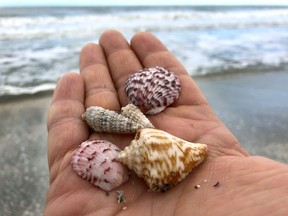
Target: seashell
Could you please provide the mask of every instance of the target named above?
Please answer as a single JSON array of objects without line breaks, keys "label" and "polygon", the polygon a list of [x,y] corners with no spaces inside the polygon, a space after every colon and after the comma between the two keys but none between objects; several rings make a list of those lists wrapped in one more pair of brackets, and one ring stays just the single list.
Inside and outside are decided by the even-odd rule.
[{"label": "seashell", "polygon": [[146,68],[130,76],[126,82],[124,88],[127,95],[129,101],[140,108],[145,114],[153,115],[160,112],[170,105],[180,96],[181,86],[179,78],[173,73],[161,67],[156,66],[158,67]]},{"label": "seashell", "polygon": [[72,157],[72,167],[75,172],[84,179],[92,183],[97,186],[106,191],[110,191],[116,188],[127,181],[129,179],[128,170],[124,165],[120,163],[115,160],[115,155],[119,154],[120,150],[117,146],[107,141],[101,140],[87,140],[79,145]]},{"label": "seashell", "polygon": [[86,112],[82,115],[82,119],[85,120],[92,129],[97,132],[104,132],[119,133],[123,133],[127,134],[136,133],[138,129],[143,128],[143,125],[140,124],[114,111],[108,110],[101,107],[96,106],[92,106],[92,107],[87,108]]},{"label": "seashell", "polygon": [[138,107],[132,104],[129,104],[124,107],[121,108],[121,115],[122,115],[141,125],[143,129],[144,128],[154,128],[153,124],[149,121],[149,120],[142,112]]},{"label": "seashell", "polygon": [[136,133],[135,138],[131,143],[130,146],[128,146],[116,156],[116,160],[117,160],[128,166],[128,168],[133,170],[139,177],[143,178],[150,189],[154,191],[165,191],[184,179],[189,174],[191,170],[202,162],[206,155],[207,145],[198,143],[192,143],[181,139],[161,130],[148,128],[141,129]]}]

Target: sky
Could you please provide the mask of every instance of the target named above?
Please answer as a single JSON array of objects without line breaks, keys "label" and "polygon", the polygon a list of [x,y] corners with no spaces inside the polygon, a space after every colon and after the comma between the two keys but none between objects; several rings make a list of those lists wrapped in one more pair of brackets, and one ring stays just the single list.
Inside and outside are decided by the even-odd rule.
[{"label": "sky", "polygon": [[111,5],[115,6],[128,5],[283,5],[288,6],[288,0],[0,0],[0,7],[7,6],[92,6]]}]

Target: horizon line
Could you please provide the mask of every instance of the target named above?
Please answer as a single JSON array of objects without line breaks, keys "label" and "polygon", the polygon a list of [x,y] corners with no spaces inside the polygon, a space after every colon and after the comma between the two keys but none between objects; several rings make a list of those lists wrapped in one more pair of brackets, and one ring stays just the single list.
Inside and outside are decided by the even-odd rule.
[{"label": "horizon line", "polygon": [[288,7],[288,4],[170,4],[172,5],[164,4],[115,4],[116,5],[108,4],[102,4],[98,5],[94,4],[86,4],[80,5],[82,4],[73,5],[61,4],[57,5],[53,4],[39,4],[34,5],[30,4],[32,5],[0,5],[0,8],[19,7],[143,7],[156,7],[183,7],[187,6],[202,7],[206,6],[207,7],[212,6],[227,7],[231,6],[236,7],[270,7]]}]

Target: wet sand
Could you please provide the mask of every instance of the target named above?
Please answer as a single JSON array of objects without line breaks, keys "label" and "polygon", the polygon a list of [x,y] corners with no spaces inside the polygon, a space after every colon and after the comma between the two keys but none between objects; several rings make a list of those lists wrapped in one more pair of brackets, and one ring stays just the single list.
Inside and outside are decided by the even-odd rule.
[{"label": "wet sand", "polygon": [[1,166],[0,173],[1,190],[0,201],[0,215],[23,215],[27,216],[34,215],[41,215],[44,204],[48,183],[48,171],[46,151],[47,134],[46,129],[46,116],[51,98],[51,93],[50,96],[21,98],[15,98],[4,104],[3,100],[0,104],[0,116],[1,120],[0,129],[0,162]]},{"label": "wet sand", "polygon": [[[194,78],[204,93],[217,114],[220,118],[232,131],[235,134],[242,144],[251,154],[265,156],[278,161],[288,163],[288,85],[288,72],[260,73],[254,73],[200,77]],[[46,150],[47,135],[46,128],[46,117],[52,94],[46,95],[39,95],[22,98],[16,97],[12,99],[0,101],[0,116],[1,120],[0,129],[0,161],[1,165],[0,174],[1,189],[0,202],[0,215],[41,215],[45,200],[46,193],[48,186],[48,172]]]},{"label": "wet sand", "polygon": [[268,72],[264,73],[255,73],[213,76],[206,78],[197,78],[195,79],[207,98],[217,115],[234,134],[238,139],[244,148],[245,148],[253,155],[258,155],[265,156],[278,161],[286,163],[288,162],[288,98],[288,72]]}]

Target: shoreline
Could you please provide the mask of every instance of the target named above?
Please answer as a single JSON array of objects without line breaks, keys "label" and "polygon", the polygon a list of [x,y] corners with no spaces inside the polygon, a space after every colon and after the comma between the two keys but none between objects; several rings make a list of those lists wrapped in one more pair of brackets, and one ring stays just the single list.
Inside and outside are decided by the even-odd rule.
[{"label": "shoreline", "polygon": [[[288,143],[287,139],[288,123],[288,88],[287,84],[288,80],[288,72],[233,74],[203,77],[193,77],[193,78],[205,95],[214,111],[218,116],[239,140],[243,147],[253,155],[264,156],[284,163],[288,163]],[[41,215],[44,205],[49,182],[46,150],[47,140],[46,120],[48,110],[52,97],[52,91],[38,94],[10,97],[8,100],[0,100],[0,115],[1,119],[0,132],[0,163],[3,164],[0,174],[2,181],[2,192],[1,196],[2,202],[0,206],[5,215],[22,215],[25,211],[25,215]]]},{"label": "shoreline", "polygon": [[50,97],[52,98],[54,90],[48,90],[46,91],[42,91],[31,94],[27,94],[13,95],[8,95],[0,96],[0,105],[3,104],[5,104],[11,102],[17,101],[19,102],[27,100],[41,98],[46,97]]},{"label": "shoreline", "polygon": [[[286,69],[288,72],[288,66],[287,69],[284,67],[282,68],[283,67],[276,69],[269,70],[271,69],[257,70],[248,69],[244,71],[243,70],[239,70],[239,71],[235,70],[232,72],[227,71],[223,71],[218,73],[207,74],[203,75],[195,75],[191,76],[196,82],[196,84],[198,80],[200,83],[205,80],[216,79],[226,79],[238,77],[242,78],[247,76],[251,76],[255,75],[255,76],[259,75],[272,74],[272,72],[275,76],[277,73],[286,73]],[[18,100],[16,101],[43,97],[49,96],[52,97],[53,95],[54,89],[50,89],[48,90],[44,90],[29,94],[30,93],[16,94],[4,95],[0,95],[0,104],[8,102]]]}]

